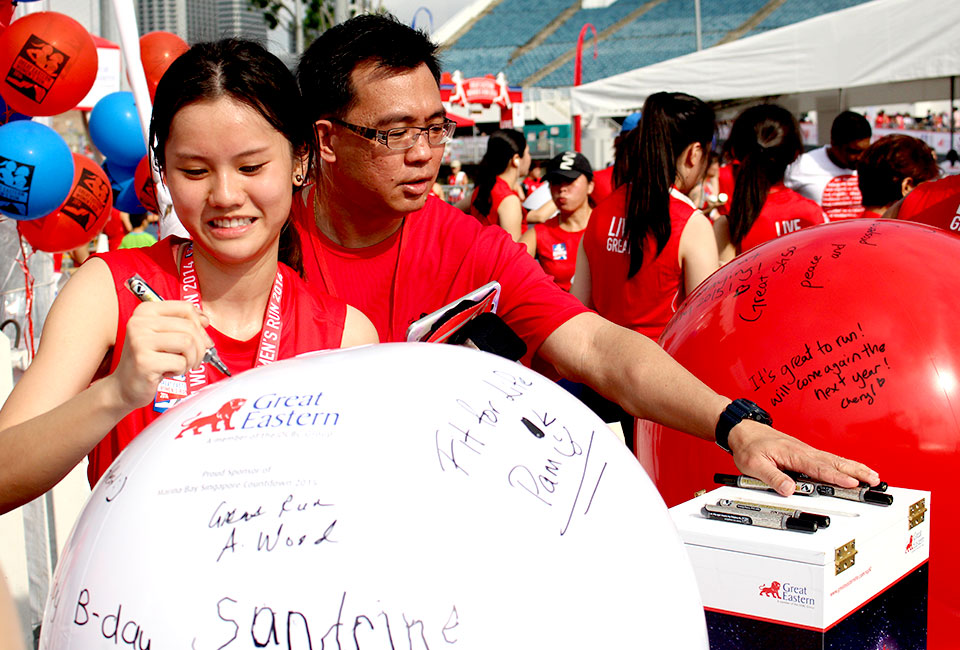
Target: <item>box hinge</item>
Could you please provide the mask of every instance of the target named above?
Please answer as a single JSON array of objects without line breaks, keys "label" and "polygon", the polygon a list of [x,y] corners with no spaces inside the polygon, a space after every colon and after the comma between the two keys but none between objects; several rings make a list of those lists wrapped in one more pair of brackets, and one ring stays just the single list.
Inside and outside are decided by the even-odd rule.
[{"label": "box hinge", "polygon": [[925,499],[921,499],[921,500],[911,505],[908,511],[908,530],[915,527],[924,521],[927,510],[925,503]]},{"label": "box hinge", "polygon": [[855,546],[855,538],[835,549],[835,574],[836,576],[855,565],[855,556],[857,552]]}]

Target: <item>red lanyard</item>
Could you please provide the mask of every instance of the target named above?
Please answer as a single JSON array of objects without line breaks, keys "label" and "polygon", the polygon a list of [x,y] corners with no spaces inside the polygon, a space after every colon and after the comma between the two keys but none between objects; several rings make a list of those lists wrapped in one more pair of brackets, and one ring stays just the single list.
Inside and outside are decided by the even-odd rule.
[{"label": "red lanyard", "polygon": [[[264,319],[254,367],[268,364],[277,360],[282,326],[282,317],[281,310],[283,290],[283,279],[279,267],[272,286]],[[186,243],[180,262],[180,299],[191,302],[197,309],[201,309],[201,300],[193,253],[192,244]],[[200,368],[188,371],[186,391],[188,395],[206,385],[207,381],[206,364],[202,364]]]}]

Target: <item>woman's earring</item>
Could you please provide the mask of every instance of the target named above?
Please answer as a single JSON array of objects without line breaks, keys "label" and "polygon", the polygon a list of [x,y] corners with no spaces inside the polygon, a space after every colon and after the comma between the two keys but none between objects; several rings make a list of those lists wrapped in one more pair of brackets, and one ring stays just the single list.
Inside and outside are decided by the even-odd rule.
[{"label": "woman's earring", "polygon": [[298,185],[299,184],[303,182],[303,176],[300,174],[296,174],[295,177],[295,181]]}]

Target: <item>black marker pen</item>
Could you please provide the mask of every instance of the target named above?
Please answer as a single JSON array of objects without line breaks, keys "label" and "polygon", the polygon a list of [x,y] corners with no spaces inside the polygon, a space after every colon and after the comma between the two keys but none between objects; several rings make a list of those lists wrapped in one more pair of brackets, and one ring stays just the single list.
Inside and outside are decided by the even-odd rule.
[{"label": "black marker pen", "polygon": [[709,505],[703,505],[700,512],[706,518],[746,525],[757,526],[775,529],[790,530],[808,533],[812,533],[818,531],[818,523],[801,519],[784,514],[771,512],[755,511],[747,513],[740,509]]},{"label": "black marker pen", "polygon": [[789,516],[804,520],[811,521],[817,524],[819,528],[827,528],[830,524],[830,517],[826,515],[812,513],[772,504],[765,504],[748,502],[731,499],[719,499],[716,504],[722,507],[748,511],[773,512],[771,513],[785,514]]},{"label": "black marker pen", "polygon": [[829,496],[848,500],[885,506],[890,506],[893,502],[893,495],[867,488],[860,487],[856,488],[845,488],[829,485],[816,483],[815,486],[817,493],[824,496]]},{"label": "black marker pen", "polygon": [[[162,302],[163,298],[152,289],[138,274],[135,274],[126,281],[126,285],[131,292],[142,302]],[[215,368],[223,374],[229,377],[231,373],[228,367],[222,362],[216,349],[212,346],[206,350],[202,362],[209,363]]]},{"label": "black marker pen", "polygon": [[[774,488],[759,480],[752,477],[741,475],[740,476],[717,473],[714,477],[715,482],[722,485],[734,486],[749,489],[770,491],[777,492]],[[806,496],[812,496],[815,492],[815,488],[814,484],[809,482],[796,480],[795,487],[795,494]]]}]

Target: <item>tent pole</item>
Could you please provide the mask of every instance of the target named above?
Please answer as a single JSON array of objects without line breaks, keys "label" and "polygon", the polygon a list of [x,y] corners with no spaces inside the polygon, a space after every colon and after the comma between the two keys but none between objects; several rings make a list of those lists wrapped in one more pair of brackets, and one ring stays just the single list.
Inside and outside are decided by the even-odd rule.
[{"label": "tent pole", "polygon": [[955,93],[955,87],[956,77],[951,75],[950,80],[950,102],[948,114],[949,118],[950,143],[949,150],[956,150],[957,148],[954,143],[955,123],[954,107]]},{"label": "tent pole", "polygon": [[696,51],[702,51],[702,35],[701,12],[701,5],[700,0],[695,0],[695,17],[696,39]]}]

